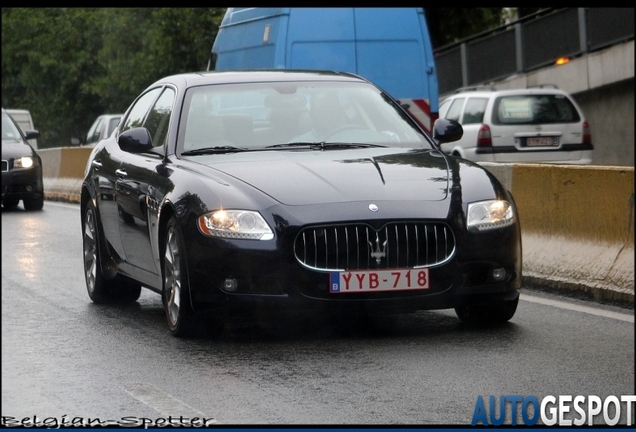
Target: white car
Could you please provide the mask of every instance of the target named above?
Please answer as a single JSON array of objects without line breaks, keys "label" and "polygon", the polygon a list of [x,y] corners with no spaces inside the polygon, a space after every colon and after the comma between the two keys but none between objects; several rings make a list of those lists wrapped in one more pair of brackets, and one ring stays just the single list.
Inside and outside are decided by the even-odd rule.
[{"label": "white car", "polygon": [[[26,135],[28,130],[36,130],[33,121],[32,117],[29,111],[24,109],[4,109],[13,119],[18,125],[24,134]],[[38,150],[38,145],[36,139],[29,139],[28,142],[33,148],[33,149]]]},{"label": "white car", "polygon": [[593,147],[589,125],[580,108],[570,95],[553,85],[510,90],[498,90],[487,87],[477,87],[460,89],[440,104],[439,117],[459,121],[464,129],[463,137],[458,141],[441,144],[442,150],[446,153],[476,162],[529,162],[540,163],[545,162],[569,164],[588,164],[592,163]]},{"label": "white car", "polygon": [[110,136],[117,126],[123,114],[105,114],[99,116],[93,123],[84,139],[72,138],[70,142],[74,145],[78,145],[93,146],[102,140]]}]

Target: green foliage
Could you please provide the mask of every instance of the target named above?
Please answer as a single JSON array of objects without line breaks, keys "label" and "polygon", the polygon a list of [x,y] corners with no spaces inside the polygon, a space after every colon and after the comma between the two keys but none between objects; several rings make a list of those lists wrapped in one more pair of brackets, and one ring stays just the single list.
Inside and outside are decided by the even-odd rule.
[{"label": "green foliage", "polygon": [[[97,116],[106,113],[124,112],[138,94],[153,82],[164,76],[183,72],[206,70],[212,45],[226,8],[2,8],[2,107],[7,108],[18,108],[30,110],[41,136],[37,143],[43,148],[69,145],[71,137],[82,137]],[[502,8],[425,8],[434,48],[503,24]]]},{"label": "green foliage", "polygon": [[473,8],[463,7],[432,7],[424,9],[433,47],[435,49],[455,42],[478,33],[492,29],[504,24],[505,15],[504,10],[500,7]]},{"label": "green foliage", "polygon": [[153,82],[166,75],[206,69],[210,51],[221,20],[225,12],[225,8],[2,8],[2,106],[6,108],[20,108],[30,110],[41,136],[37,143],[43,148],[69,145],[71,136],[82,137],[99,114],[125,111],[137,95]]}]

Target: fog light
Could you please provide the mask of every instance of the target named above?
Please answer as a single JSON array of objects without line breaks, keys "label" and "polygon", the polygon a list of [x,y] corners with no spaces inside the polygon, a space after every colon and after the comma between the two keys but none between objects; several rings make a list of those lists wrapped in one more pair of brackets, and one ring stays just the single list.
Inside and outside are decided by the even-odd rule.
[{"label": "fog light", "polygon": [[227,278],[226,280],[225,278],[223,285],[223,289],[228,292],[236,292],[238,287],[238,283],[236,279],[232,278]]},{"label": "fog light", "polygon": [[496,281],[500,281],[504,280],[506,276],[506,272],[504,268],[497,268],[492,271],[492,278]]}]

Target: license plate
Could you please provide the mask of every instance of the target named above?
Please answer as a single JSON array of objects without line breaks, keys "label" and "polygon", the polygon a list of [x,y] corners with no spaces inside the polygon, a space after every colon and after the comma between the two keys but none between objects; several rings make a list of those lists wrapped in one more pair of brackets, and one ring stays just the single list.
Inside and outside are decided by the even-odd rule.
[{"label": "license plate", "polygon": [[528,147],[543,146],[554,146],[558,144],[558,142],[556,138],[552,137],[534,137],[532,138],[527,138],[526,140],[526,144]]},{"label": "license plate", "polygon": [[378,292],[387,291],[412,290],[423,290],[429,288],[429,269],[399,269],[397,270],[369,271],[356,271],[330,272],[330,293],[338,294],[343,293]]}]

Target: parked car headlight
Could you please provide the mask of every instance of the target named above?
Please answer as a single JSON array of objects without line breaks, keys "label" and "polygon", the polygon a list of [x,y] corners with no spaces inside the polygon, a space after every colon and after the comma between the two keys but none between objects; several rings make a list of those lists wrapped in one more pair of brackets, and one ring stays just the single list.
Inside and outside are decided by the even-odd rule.
[{"label": "parked car headlight", "polygon": [[509,202],[502,200],[492,200],[473,203],[468,205],[467,226],[469,230],[476,230],[481,231],[499,228],[511,225],[513,222],[513,207]]},{"label": "parked car headlight", "polygon": [[34,164],[34,159],[31,157],[25,156],[20,158],[16,158],[14,161],[14,168],[29,168],[33,166]]},{"label": "parked car headlight", "polygon": [[219,210],[214,212],[204,214],[198,218],[198,225],[199,229],[203,234],[214,237],[218,237],[238,239],[269,240],[274,237],[272,231],[266,222],[258,212],[241,210]]}]

